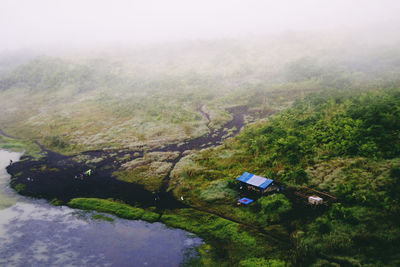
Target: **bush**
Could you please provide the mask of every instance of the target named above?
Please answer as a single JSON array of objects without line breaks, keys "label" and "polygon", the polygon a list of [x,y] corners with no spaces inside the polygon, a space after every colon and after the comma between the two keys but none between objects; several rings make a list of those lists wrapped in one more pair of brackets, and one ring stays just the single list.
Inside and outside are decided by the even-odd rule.
[{"label": "bush", "polygon": [[57,135],[53,135],[55,136],[48,137],[48,141],[49,141],[51,147],[62,149],[64,149],[68,147],[69,146],[68,142],[61,137]]},{"label": "bush", "polygon": [[260,213],[263,220],[272,221],[278,221],[281,217],[284,214],[290,211],[292,207],[290,201],[282,194],[275,194],[271,195],[262,197],[258,200],[257,199],[257,204],[259,204],[260,209]]}]

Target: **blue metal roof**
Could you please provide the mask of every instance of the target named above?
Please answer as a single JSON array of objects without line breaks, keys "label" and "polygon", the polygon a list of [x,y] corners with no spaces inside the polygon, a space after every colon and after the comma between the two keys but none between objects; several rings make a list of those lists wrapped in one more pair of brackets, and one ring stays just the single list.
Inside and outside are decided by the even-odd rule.
[{"label": "blue metal roof", "polygon": [[252,201],[253,203],[253,200],[248,198],[244,198],[246,197],[239,199],[239,202],[245,204],[246,205],[251,203]]},{"label": "blue metal roof", "polygon": [[268,187],[270,184],[274,182],[273,180],[255,175],[247,172],[245,172],[236,180],[255,186],[264,189]]}]

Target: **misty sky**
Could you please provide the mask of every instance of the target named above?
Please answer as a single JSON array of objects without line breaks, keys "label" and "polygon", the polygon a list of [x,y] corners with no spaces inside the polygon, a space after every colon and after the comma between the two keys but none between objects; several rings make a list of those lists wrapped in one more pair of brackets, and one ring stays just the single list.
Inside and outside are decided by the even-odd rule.
[{"label": "misty sky", "polygon": [[0,50],[44,45],[75,44],[113,44],[118,43],[170,41],[190,39],[215,38],[232,37],[251,34],[263,34],[274,33],[288,30],[303,31],[364,26],[378,22],[399,21],[400,7],[400,0],[278,0],[274,1],[262,0],[200,0],[196,1],[186,0],[76,0],[0,0]]}]

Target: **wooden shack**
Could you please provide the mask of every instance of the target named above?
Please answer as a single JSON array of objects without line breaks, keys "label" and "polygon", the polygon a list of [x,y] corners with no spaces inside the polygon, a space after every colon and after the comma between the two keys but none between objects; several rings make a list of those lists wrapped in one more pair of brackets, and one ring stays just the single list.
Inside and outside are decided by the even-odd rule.
[{"label": "wooden shack", "polygon": [[250,190],[264,194],[270,192],[277,191],[281,190],[279,186],[275,184],[274,180],[259,176],[246,172],[244,172],[237,180],[239,181],[240,185],[241,188],[245,187],[246,189]]}]

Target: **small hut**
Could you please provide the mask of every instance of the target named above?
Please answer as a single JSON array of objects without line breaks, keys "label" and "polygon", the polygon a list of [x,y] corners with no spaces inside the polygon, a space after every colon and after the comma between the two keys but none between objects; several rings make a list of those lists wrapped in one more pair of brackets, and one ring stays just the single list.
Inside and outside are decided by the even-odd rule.
[{"label": "small hut", "polygon": [[279,191],[279,187],[275,184],[274,180],[259,176],[246,172],[245,172],[237,179],[240,183],[240,186],[243,187],[247,188],[249,190],[255,191],[260,193],[263,194],[268,192]]}]

